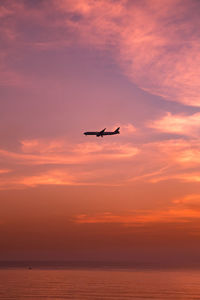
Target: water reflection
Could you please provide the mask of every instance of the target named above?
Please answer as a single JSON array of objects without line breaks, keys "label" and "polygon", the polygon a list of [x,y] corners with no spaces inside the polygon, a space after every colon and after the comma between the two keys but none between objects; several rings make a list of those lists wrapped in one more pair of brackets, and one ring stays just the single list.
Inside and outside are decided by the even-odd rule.
[{"label": "water reflection", "polygon": [[200,271],[163,271],[159,270],[153,271],[147,271],[121,270],[47,270],[32,269],[31,271],[27,269],[22,269],[8,270],[2,269],[0,272],[0,299],[62,299],[91,299],[95,300],[104,299],[163,299],[200,299]]}]

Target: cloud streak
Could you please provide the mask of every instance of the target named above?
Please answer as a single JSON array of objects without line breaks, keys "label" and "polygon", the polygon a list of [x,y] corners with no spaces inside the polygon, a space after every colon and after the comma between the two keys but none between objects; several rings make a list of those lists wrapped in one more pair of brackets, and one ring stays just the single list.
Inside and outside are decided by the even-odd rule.
[{"label": "cloud streak", "polygon": [[187,208],[178,209],[171,208],[164,211],[159,210],[159,211],[154,210],[150,211],[142,211],[138,210],[130,212],[127,214],[119,215],[111,213],[106,212],[102,214],[92,215],[83,214],[75,216],[75,222],[81,224],[94,224],[98,223],[102,224],[109,223],[117,223],[123,225],[141,226],[145,224],[160,223],[158,224],[165,223],[187,223],[193,221],[194,219],[199,220],[199,210],[195,209],[185,209]]},{"label": "cloud streak", "polygon": [[[135,144],[119,142],[108,142],[102,139],[97,141],[91,142],[72,143],[63,139],[31,139],[21,141],[21,145],[17,152],[0,149],[0,159],[5,163],[1,173],[2,179],[1,186],[4,187],[18,184],[24,187],[42,185],[113,185],[130,185],[136,182],[146,182],[157,183],[161,181],[166,181],[171,179],[182,182],[200,182],[200,176],[199,170],[200,162],[200,146],[198,140],[190,140],[178,139],[140,144]],[[23,171],[19,171],[21,167]]]},{"label": "cloud streak", "polygon": [[[98,139],[98,142],[84,142],[77,144],[61,139],[52,140],[42,139],[36,139],[32,140],[25,140],[21,141],[21,146],[16,152],[0,149],[0,159],[8,166],[12,164],[12,172],[7,169],[2,169],[0,173],[3,177],[0,186],[4,189],[18,186],[23,187],[42,185],[97,185],[101,184],[105,185],[110,184],[119,184],[120,178],[117,179],[115,173],[115,168],[110,169],[110,164],[117,163],[117,165],[124,162],[129,161],[139,154],[139,150],[136,146],[129,144],[102,141]],[[105,168],[101,167],[101,163],[109,165]],[[21,167],[24,171],[18,171]]]},{"label": "cloud streak", "polygon": [[183,135],[191,137],[199,137],[200,125],[200,113],[196,113],[192,115],[183,115],[185,114],[178,115],[172,114],[168,112],[165,116],[148,124],[149,127],[164,132]]}]

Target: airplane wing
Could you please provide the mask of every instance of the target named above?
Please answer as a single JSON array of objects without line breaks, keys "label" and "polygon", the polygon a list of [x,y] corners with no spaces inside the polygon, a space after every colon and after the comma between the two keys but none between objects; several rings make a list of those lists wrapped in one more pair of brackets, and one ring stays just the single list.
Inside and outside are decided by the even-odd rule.
[{"label": "airplane wing", "polygon": [[103,134],[106,129],[105,127],[103,130],[98,133]]}]

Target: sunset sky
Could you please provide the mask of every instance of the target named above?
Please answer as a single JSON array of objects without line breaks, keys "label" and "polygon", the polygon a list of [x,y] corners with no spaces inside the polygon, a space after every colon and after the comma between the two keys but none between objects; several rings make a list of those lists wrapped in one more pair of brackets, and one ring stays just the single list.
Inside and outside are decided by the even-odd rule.
[{"label": "sunset sky", "polygon": [[[0,5],[0,202],[0,260],[126,260],[131,261],[200,263],[199,251],[200,247],[200,56],[200,1],[194,0],[1,0]],[[101,130],[106,127],[108,131],[120,127],[121,135],[99,137],[82,135],[84,131]]]}]

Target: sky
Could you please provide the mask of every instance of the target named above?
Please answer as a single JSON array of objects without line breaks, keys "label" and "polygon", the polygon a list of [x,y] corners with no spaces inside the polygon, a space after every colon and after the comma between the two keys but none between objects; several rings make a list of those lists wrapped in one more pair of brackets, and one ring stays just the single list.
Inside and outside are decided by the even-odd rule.
[{"label": "sky", "polygon": [[[0,5],[0,201],[0,260],[65,260],[130,261],[160,263],[200,264],[199,252],[200,242],[200,121],[200,31],[200,2],[196,0],[44,0],[37,1],[18,0],[1,0]],[[120,135],[100,137],[82,135],[84,131],[101,130],[105,128],[110,131],[120,127]]]}]

